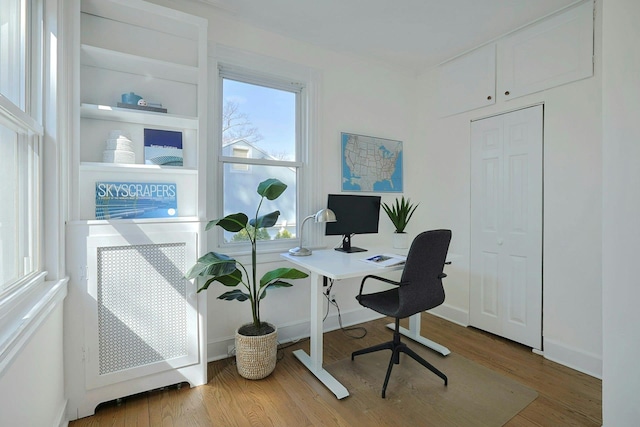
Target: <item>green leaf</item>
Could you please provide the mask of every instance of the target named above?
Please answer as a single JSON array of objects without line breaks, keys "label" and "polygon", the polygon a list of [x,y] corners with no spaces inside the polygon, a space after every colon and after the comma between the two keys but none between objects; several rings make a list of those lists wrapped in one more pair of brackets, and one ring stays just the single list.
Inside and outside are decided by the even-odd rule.
[{"label": "green leaf", "polygon": [[266,297],[266,294],[267,290],[274,288],[290,287],[294,286],[290,283],[286,282],[278,280],[278,281],[271,283],[265,287],[264,288],[260,294],[259,299],[261,300]]},{"label": "green leaf", "polygon": [[288,186],[279,180],[274,178],[270,178],[262,182],[258,185],[257,191],[260,196],[265,197],[269,200],[274,200],[280,196],[286,189]]},{"label": "green leaf", "polygon": [[271,227],[275,225],[280,214],[279,210],[257,217],[257,225],[255,224],[253,219],[249,222],[251,226],[259,228],[267,228]]},{"label": "green leaf", "polygon": [[230,291],[229,291],[222,294],[222,295],[218,296],[218,299],[230,301],[235,300],[241,301],[245,301],[249,299],[249,295],[245,293],[238,289]]},{"label": "green leaf", "polygon": [[209,252],[198,259],[196,264],[186,273],[185,278],[190,279],[200,276],[213,276],[215,277],[228,275],[232,273],[236,270],[236,260],[226,255],[213,252]]},{"label": "green leaf", "polygon": [[221,219],[212,220],[206,225],[205,230],[208,230],[216,225],[219,226],[225,230],[231,232],[237,232],[245,228],[247,224],[248,218],[246,214],[242,213],[236,213],[234,214],[228,215]]},{"label": "green leaf", "polygon": [[207,280],[204,285],[197,290],[197,294],[198,293],[204,290],[207,290],[210,284],[214,282],[216,280],[213,278],[211,278]]},{"label": "green leaf", "polygon": [[211,277],[206,281],[204,285],[197,290],[198,293],[204,290],[207,290],[211,283],[216,281],[226,286],[232,287],[237,285],[241,282],[242,278],[242,272],[237,269],[229,275]]},{"label": "green leaf", "polygon": [[229,274],[224,276],[219,276],[213,279],[219,282],[225,286],[231,287],[236,286],[241,282],[242,278],[242,272],[236,268],[236,270]]},{"label": "green leaf", "polygon": [[260,280],[260,287],[262,288],[267,284],[277,279],[299,279],[308,277],[308,274],[294,268],[278,268],[265,273]]},{"label": "green leaf", "polygon": [[396,198],[394,203],[390,206],[385,203],[381,205],[395,227],[396,232],[403,232],[416,209],[419,204],[412,205],[409,198],[405,199],[403,195],[401,199]]},{"label": "green leaf", "polygon": [[278,280],[276,282],[270,283],[267,287],[266,285],[265,290],[267,289],[278,288],[287,287],[291,287],[294,285],[290,283]]}]

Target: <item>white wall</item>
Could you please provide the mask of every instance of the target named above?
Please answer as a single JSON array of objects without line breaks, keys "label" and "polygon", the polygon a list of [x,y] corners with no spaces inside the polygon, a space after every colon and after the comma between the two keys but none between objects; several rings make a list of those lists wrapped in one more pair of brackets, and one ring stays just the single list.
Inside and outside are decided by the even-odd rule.
[{"label": "white wall", "polygon": [[0,373],[0,426],[11,426],[50,427],[54,425],[63,425],[65,420],[65,410],[62,345],[63,339],[62,328],[63,324],[62,303],[58,305],[29,340],[6,370]]},{"label": "white wall", "polygon": [[447,299],[444,305],[434,311],[464,324],[468,323],[469,296],[470,196],[470,121],[539,103],[544,103],[544,160],[543,327],[545,356],[595,376],[601,376],[602,335],[601,298],[601,160],[600,24],[596,22],[596,66],[594,77],[509,101],[498,101],[495,105],[439,119],[437,74],[434,70],[420,78],[419,90],[424,96],[418,106],[419,116],[415,134],[425,136],[419,151],[408,157],[422,161],[422,180],[425,184],[419,199],[428,202],[428,208],[418,212],[430,226],[449,226],[453,231],[451,251],[465,256],[451,266],[452,273],[447,280]]},{"label": "white wall", "polygon": [[640,49],[636,41],[640,39],[640,3],[636,0],[605,0],[603,4],[603,156],[603,328],[604,335],[603,352],[603,425],[610,427],[617,426],[636,426],[640,417],[640,407],[637,402],[640,391],[640,371],[637,360],[640,349],[640,337],[637,328],[640,323],[638,265],[638,255],[640,251],[640,170],[638,163],[640,156]]},{"label": "white wall", "polygon": [[[319,200],[326,204],[326,194],[341,192],[341,174],[340,132],[350,132],[404,141],[404,153],[412,153],[421,140],[415,138],[412,130],[415,119],[415,77],[401,70],[395,70],[354,57],[329,51],[268,32],[221,15],[205,4],[164,0],[154,0],[155,3],[207,18],[209,22],[209,42],[215,52],[217,46],[236,49],[248,56],[265,57],[267,62],[281,62],[314,70],[319,77],[319,109],[318,113],[319,169],[322,181]],[[262,318],[279,326],[279,339],[285,340],[309,335],[309,279],[295,281],[293,288],[272,291],[262,305]],[[223,290],[213,285],[208,291],[208,328],[209,358],[226,357],[228,345],[233,344],[234,331],[241,324],[250,321],[250,308],[247,303],[222,301],[215,299]],[[342,320],[345,324],[364,321],[376,314],[359,306],[355,298],[359,284],[357,280],[339,282],[333,289],[341,309]],[[382,245],[390,245],[393,231],[392,225],[382,213],[380,235],[356,236],[354,244],[365,247],[379,244],[378,238],[384,239]],[[412,197],[423,184],[418,180],[409,179],[417,174],[422,166],[418,163],[405,160],[405,195]],[[260,273],[284,264],[277,256],[261,256],[276,261],[260,265]],[[327,328],[338,327],[334,309],[325,324]],[[417,222],[409,226],[408,232],[416,234],[422,228]],[[327,245],[335,246],[341,238],[336,236],[325,239]],[[396,198],[394,194],[382,197],[386,202]],[[304,230],[306,235],[315,231],[310,227]],[[430,209],[426,202],[424,210]]]},{"label": "white wall", "polygon": [[[449,228],[454,231],[450,252],[462,255],[450,268],[446,286],[447,302],[437,313],[459,323],[468,324],[469,286],[469,124],[470,120],[538,103],[545,103],[544,286],[544,333],[545,356],[597,376],[601,374],[602,335],[601,300],[601,180],[600,67],[597,61],[595,77],[485,108],[443,119],[438,118],[436,72],[430,72],[418,77],[348,56],[330,52],[270,33],[219,15],[203,4],[189,2],[178,5],[169,0],[155,0],[158,3],[209,18],[209,42],[307,66],[318,71],[321,76],[319,124],[321,147],[322,193],[340,192],[339,132],[346,131],[402,140],[405,144],[405,194],[421,204],[408,230],[411,235],[429,228]],[[303,329],[307,321],[308,299],[306,281],[298,281],[292,289],[270,295],[264,310],[264,317],[290,329],[293,337],[296,327]],[[215,300],[219,292],[209,292],[209,329],[210,357],[221,353],[241,320],[249,312],[231,303]],[[360,310],[353,299],[357,285],[356,281],[348,281],[335,287],[343,312],[358,318]],[[359,245],[375,244],[376,238],[387,244],[393,228],[382,216],[381,232],[377,237],[357,236]],[[596,23],[597,57],[599,62],[600,25]],[[278,309],[287,306],[287,312]]]}]

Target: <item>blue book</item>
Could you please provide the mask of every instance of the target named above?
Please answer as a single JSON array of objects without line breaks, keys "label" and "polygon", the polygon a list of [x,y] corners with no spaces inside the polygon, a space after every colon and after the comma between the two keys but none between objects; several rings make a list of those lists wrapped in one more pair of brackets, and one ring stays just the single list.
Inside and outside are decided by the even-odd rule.
[{"label": "blue book", "polygon": [[172,166],[183,166],[182,143],[182,132],[157,129],[152,129],[144,128],[144,146],[145,164]]},{"label": "blue book", "polygon": [[143,218],[164,218],[177,216],[177,187],[175,183],[147,183],[125,182],[96,182],[96,219],[120,219]]}]

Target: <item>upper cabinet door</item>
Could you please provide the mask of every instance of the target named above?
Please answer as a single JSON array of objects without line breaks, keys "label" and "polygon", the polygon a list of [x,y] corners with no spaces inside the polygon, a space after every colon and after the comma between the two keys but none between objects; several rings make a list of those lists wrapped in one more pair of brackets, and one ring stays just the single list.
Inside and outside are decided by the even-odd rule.
[{"label": "upper cabinet door", "polygon": [[441,117],[475,109],[495,103],[495,96],[496,84],[495,80],[496,64],[496,45],[492,43],[443,64],[439,68],[439,109]]},{"label": "upper cabinet door", "polygon": [[536,24],[535,24],[501,40],[498,46],[500,59],[498,92],[501,100],[506,100],[558,86],[570,82],[593,76],[593,3],[589,1]]}]

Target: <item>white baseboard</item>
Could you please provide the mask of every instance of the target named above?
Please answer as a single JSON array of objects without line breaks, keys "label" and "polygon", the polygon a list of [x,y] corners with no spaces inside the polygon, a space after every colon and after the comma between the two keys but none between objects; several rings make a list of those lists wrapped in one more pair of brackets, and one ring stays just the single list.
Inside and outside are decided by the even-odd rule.
[{"label": "white baseboard", "polygon": [[[310,321],[306,320],[298,322],[282,325],[278,325],[278,342],[282,344],[310,337]],[[385,317],[373,311],[365,308],[358,308],[348,311],[341,311],[341,317],[342,327],[348,327],[383,317]],[[230,346],[234,347],[235,338],[233,337],[223,337],[214,341],[207,342],[207,359],[209,362],[226,358],[230,356],[228,350]],[[332,313],[324,321],[323,331],[327,332],[339,329],[340,325],[337,313]]]},{"label": "white baseboard", "polygon": [[597,378],[602,380],[602,357],[558,342],[548,338],[543,338],[543,347],[544,351],[542,353],[545,358],[552,361]]},{"label": "white baseboard", "polygon": [[448,305],[445,303],[435,308],[430,310],[429,309],[429,313],[459,325],[465,327],[469,326],[469,315],[468,311]]},{"label": "white baseboard", "polygon": [[66,416],[67,413],[68,399],[65,399],[59,411],[59,414],[56,421],[53,422],[52,425],[56,425],[60,427],[68,427],[69,421]]}]

